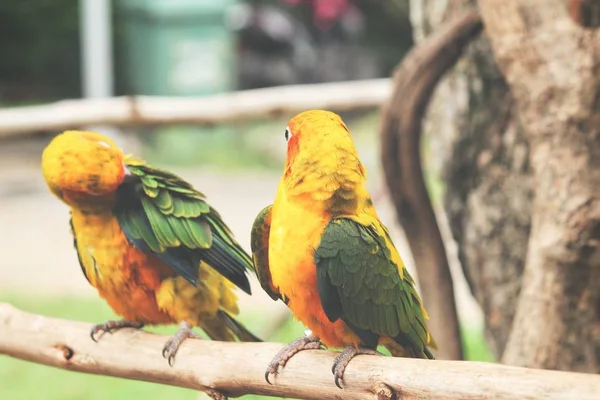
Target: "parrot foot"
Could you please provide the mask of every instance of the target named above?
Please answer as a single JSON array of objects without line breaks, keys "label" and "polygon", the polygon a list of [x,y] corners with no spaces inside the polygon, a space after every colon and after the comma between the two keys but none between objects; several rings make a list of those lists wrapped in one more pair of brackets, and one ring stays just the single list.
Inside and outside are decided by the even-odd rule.
[{"label": "parrot foot", "polygon": [[165,343],[162,353],[163,357],[167,359],[170,366],[172,366],[174,361],[175,356],[180,346],[185,340],[189,338],[198,339],[202,339],[201,335],[192,331],[192,326],[186,322],[181,322],[179,330]]},{"label": "parrot foot", "polygon": [[338,388],[343,389],[339,381],[343,381],[344,372],[349,363],[355,356],[360,355],[385,355],[375,350],[364,347],[358,347],[351,345],[344,349],[344,351],[337,356],[334,361],[332,368],[332,372],[335,378],[335,383]]},{"label": "parrot foot", "polygon": [[107,321],[102,324],[98,324],[93,326],[90,333],[91,339],[95,342],[97,342],[96,334],[103,332],[112,334],[112,332],[123,328],[128,328],[141,329],[144,325],[143,323],[127,321],[125,320],[118,320],[116,321]]},{"label": "parrot foot", "polygon": [[279,368],[283,368],[286,364],[294,355],[303,350],[320,349],[322,345],[319,338],[310,334],[309,336],[300,337],[278,352],[272,360],[265,373],[265,380],[270,384],[272,384],[269,379],[269,374],[277,375]]},{"label": "parrot foot", "polygon": [[213,389],[208,389],[210,390],[206,390],[205,392],[211,399],[216,400],[228,400],[228,396],[218,391]]}]

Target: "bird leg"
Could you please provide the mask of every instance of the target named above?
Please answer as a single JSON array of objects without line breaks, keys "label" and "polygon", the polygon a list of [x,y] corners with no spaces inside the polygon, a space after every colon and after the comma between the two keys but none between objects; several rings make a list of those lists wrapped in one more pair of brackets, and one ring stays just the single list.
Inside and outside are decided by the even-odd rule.
[{"label": "bird leg", "polygon": [[129,328],[140,329],[145,325],[142,323],[123,320],[117,320],[115,321],[107,321],[102,324],[98,324],[93,326],[90,333],[91,339],[96,342],[97,342],[95,335],[100,332],[104,332],[112,334],[112,332],[123,328]]},{"label": "bird leg", "polygon": [[174,358],[180,346],[185,340],[189,338],[198,339],[202,339],[201,335],[192,331],[192,325],[186,322],[181,322],[180,327],[176,333],[168,339],[163,348],[162,354],[164,358],[168,360],[169,365],[172,366],[174,361]]},{"label": "bird leg", "polygon": [[265,379],[270,385],[269,374],[277,375],[279,368],[283,368],[292,356],[303,350],[320,349],[322,345],[319,338],[311,334],[307,336],[301,337],[295,340],[276,354],[269,365],[265,373]]},{"label": "bird leg", "polygon": [[358,347],[351,345],[344,349],[344,351],[338,355],[335,359],[333,363],[332,369],[335,379],[335,383],[338,388],[343,389],[339,381],[343,381],[344,372],[349,363],[355,356],[360,355],[384,355],[376,350],[360,346]]},{"label": "bird leg", "polygon": [[228,400],[228,396],[214,389],[209,389],[204,392],[212,399],[215,400]]}]

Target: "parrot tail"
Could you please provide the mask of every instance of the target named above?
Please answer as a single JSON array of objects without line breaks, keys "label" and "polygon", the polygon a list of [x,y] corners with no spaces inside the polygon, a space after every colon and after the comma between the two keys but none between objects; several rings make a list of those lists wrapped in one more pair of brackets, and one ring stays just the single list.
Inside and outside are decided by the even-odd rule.
[{"label": "parrot tail", "polygon": [[405,346],[401,345],[395,341],[391,340],[386,340],[383,344],[390,352],[392,356],[397,357],[407,357],[414,358],[431,359],[435,359],[434,355],[431,352],[426,346],[424,349],[418,349],[414,346],[407,345]]},{"label": "parrot tail", "polygon": [[203,329],[210,338],[214,340],[227,341],[258,342],[262,342],[263,341],[249,331],[240,323],[225,311],[220,310],[217,315],[213,320],[209,321],[202,326]]}]

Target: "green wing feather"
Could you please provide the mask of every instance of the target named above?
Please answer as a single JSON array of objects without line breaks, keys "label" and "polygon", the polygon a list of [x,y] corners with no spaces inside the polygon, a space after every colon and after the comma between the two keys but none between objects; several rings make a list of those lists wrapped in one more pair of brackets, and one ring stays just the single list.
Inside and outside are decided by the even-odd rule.
[{"label": "green wing feather", "polygon": [[251,235],[251,249],[255,270],[259,281],[262,287],[269,296],[274,300],[283,299],[279,291],[273,285],[269,265],[269,238],[271,222],[272,205],[269,205],[259,212],[253,224]]},{"label": "green wing feather", "polygon": [[425,316],[413,280],[404,268],[402,278],[397,266],[391,259],[391,254],[384,238],[374,226],[364,226],[349,218],[335,218],[330,221],[324,232],[319,246],[315,251],[318,290],[325,313],[332,322],[340,318],[347,323],[367,346],[375,347],[382,336],[391,338],[402,346],[408,346],[418,357],[429,358],[433,357],[427,347],[429,339]]},{"label": "green wing feather", "polygon": [[140,160],[127,158],[125,163],[129,174],[117,192],[118,201],[115,210],[115,214],[123,231],[133,245],[143,251],[153,253],[194,285],[198,284],[199,265],[202,260],[249,294],[250,287],[246,271],[254,268],[250,257],[234,238],[232,233],[220,216],[205,200],[205,196],[179,177],[171,173],[150,167]]}]

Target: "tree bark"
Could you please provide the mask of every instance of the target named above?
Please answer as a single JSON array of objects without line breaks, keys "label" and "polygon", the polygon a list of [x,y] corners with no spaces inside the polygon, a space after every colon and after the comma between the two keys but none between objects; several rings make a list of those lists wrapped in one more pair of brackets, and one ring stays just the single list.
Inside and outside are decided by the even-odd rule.
[{"label": "tree bark", "polygon": [[475,11],[456,18],[422,42],[407,55],[394,74],[394,90],[391,98],[383,108],[381,134],[381,151],[385,176],[395,208],[402,226],[408,234],[407,238],[417,267],[417,272],[425,306],[432,317],[429,324],[433,335],[439,346],[436,356],[448,359],[463,359],[462,346],[452,278],[444,245],[431,202],[424,183],[420,154],[420,140],[422,119],[432,93],[438,81],[456,62],[464,49],[482,30],[480,17]]},{"label": "tree bark", "polygon": [[[429,167],[437,171],[445,183],[444,208],[453,237],[457,244],[458,256],[470,289],[483,311],[487,341],[494,355],[499,359],[503,353],[511,328],[519,292],[530,227],[530,214],[532,198],[530,168],[528,158],[528,143],[521,128],[514,118],[514,106],[507,84],[497,68],[486,37],[482,35],[471,44],[458,64],[446,76],[437,87],[424,123],[424,129],[429,145]],[[411,2],[412,20],[416,38],[421,38],[428,35],[457,14],[474,7],[474,1],[462,0],[426,0]]]},{"label": "tree bark", "polygon": [[518,115],[530,144],[530,157],[535,195],[523,282],[512,331],[502,361],[509,364],[553,369],[600,372],[600,32],[581,28],[572,21],[563,0],[529,1],[479,0],[479,5],[496,60],[509,84]]}]

